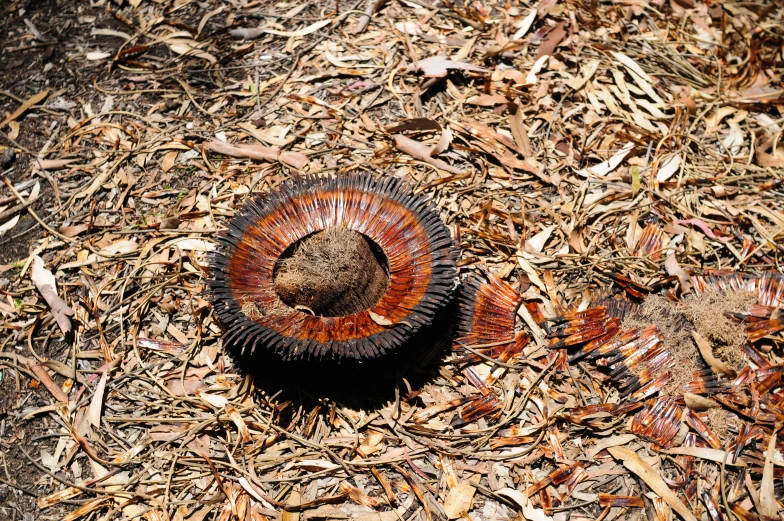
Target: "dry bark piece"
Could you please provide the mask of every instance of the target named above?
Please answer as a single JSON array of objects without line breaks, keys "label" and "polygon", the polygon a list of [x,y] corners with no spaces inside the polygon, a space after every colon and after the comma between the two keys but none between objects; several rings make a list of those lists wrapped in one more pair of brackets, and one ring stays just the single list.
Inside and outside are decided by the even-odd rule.
[{"label": "dry bark piece", "polygon": [[[434,319],[436,311],[448,303],[455,279],[455,254],[450,233],[423,195],[414,194],[400,178],[354,175],[297,177],[280,185],[275,191],[261,195],[241,209],[228,224],[228,230],[218,237],[219,246],[209,260],[214,275],[208,280],[211,302],[225,330],[224,343],[241,352],[263,347],[286,359],[372,359],[398,348]],[[300,246],[301,254],[286,259],[290,247],[296,249],[309,236],[314,243]],[[368,293],[359,297],[351,285],[365,285]],[[352,264],[362,263],[355,273],[347,273]],[[306,284],[314,285],[314,291],[299,290]],[[317,284],[319,268],[325,280]]]}]

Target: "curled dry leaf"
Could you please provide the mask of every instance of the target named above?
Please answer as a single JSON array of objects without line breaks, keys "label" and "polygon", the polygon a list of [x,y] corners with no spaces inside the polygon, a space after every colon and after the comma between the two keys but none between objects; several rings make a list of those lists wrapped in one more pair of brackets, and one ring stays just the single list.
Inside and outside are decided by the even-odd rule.
[{"label": "curled dry leaf", "polygon": [[21,127],[18,121],[12,121],[8,123],[9,129],[8,138],[12,140],[16,140],[19,136],[20,131]]},{"label": "curled dry leaf", "polygon": [[174,165],[176,161],[179,152],[175,150],[166,153],[161,161],[161,167],[164,172],[168,172]]},{"label": "curled dry leaf", "polygon": [[544,229],[525,242],[525,250],[534,253],[541,253],[546,243],[547,242],[556,226],[552,225],[544,228]]},{"label": "curled dry leaf", "polygon": [[538,60],[543,57],[552,55],[555,49],[566,36],[565,24],[561,22],[552,29],[540,46],[537,52],[536,59]]},{"label": "curled dry leaf", "polygon": [[137,242],[127,239],[123,239],[114,242],[102,248],[98,251],[98,255],[109,257],[116,255],[122,255],[132,253],[139,249],[139,245]]},{"label": "curled dry leaf", "polygon": [[626,143],[622,148],[622,149],[615,154],[610,159],[580,171],[580,175],[585,176],[591,174],[599,176],[604,176],[616,169],[627,155],[630,153],[633,148],[633,143]]},{"label": "curled dry leaf", "polygon": [[490,72],[490,70],[485,68],[470,64],[465,62],[455,61],[446,56],[435,56],[421,60],[407,66],[407,72],[421,71],[427,77],[445,77],[449,70],[461,70],[484,73]]},{"label": "curled dry leaf", "polygon": [[252,439],[249,431],[247,426],[240,413],[234,406],[225,406],[226,413],[237,428],[240,438],[243,443],[249,443]]},{"label": "curled dry leaf", "polygon": [[104,370],[92,397],[88,411],[88,418],[90,422],[94,427],[99,428],[101,421],[101,414],[103,406],[105,392],[108,376],[108,371]]},{"label": "curled dry leaf", "polygon": [[536,18],[537,14],[536,9],[532,9],[530,13],[518,24],[518,29],[511,38],[513,41],[521,39],[526,34],[533,24]]},{"label": "curled dry leaf", "polygon": [[6,222],[0,225],[0,235],[4,235],[8,231],[14,228],[20,219],[20,215],[16,215]]},{"label": "curled dry leaf", "polygon": [[466,103],[473,105],[480,106],[489,107],[506,103],[509,103],[506,97],[500,94],[482,94],[468,99]]},{"label": "curled dry leaf", "polygon": [[86,59],[90,61],[97,61],[104,60],[112,56],[112,53],[99,51],[92,52],[88,52],[85,56]]},{"label": "curled dry leaf", "polygon": [[0,124],[0,130],[8,123],[17,119],[28,110],[45,99],[48,95],[50,91],[47,89],[32,96],[26,100],[11,114],[6,117]]},{"label": "curled dry leaf", "polygon": [[629,449],[622,447],[607,448],[614,458],[622,462],[625,467],[639,477],[674,510],[686,521],[697,521],[697,519],[691,511],[678,497],[669,487],[659,474],[651,465],[644,461],[634,452]]},{"label": "curled dry leaf", "polygon": [[221,141],[211,141],[203,144],[205,149],[218,153],[238,158],[247,158],[265,161],[279,161],[298,169],[304,168],[308,162],[308,157],[299,152],[283,151],[279,148],[275,147],[268,147],[259,145],[237,144],[232,144]]},{"label": "curled dry leaf", "polygon": [[442,133],[437,143],[431,150],[430,155],[435,156],[447,150],[452,141],[453,137],[451,129],[448,127],[444,127]]},{"label": "curled dry leaf", "polygon": [[396,134],[393,136],[397,148],[415,158],[426,162],[439,169],[456,174],[463,173],[461,169],[454,167],[443,161],[432,157],[431,154],[434,148],[422,143],[411,139],[401,134]]},{"label": "curled dry leaf", "polygon": [[674,253],[671,253],[665,261],[664,265],[666,270],[669,275],[677,276],[684,291],[688,290],[691,286],[690,277],[680,265]]},{"label": "curled dry leaf", "polygon": [[530,70],[528,74],[526,75],[524,85],[532,86],[536,84],[538,80],[537,76],[544,66],[547,61],[550,55],[546,54],[539,57],[533,65]]},{"label": "curled dry leaf", "polygon": [[623,445],[637,439],[637,436],[633,434],[622,434],[624,435],[611,436],[611,437],[601,441],[591,448],[587,455],[589,458],[593,458],[601,451],[609,448]]},{"label": "curled dry leaf", "polygon": [[722,463],[726,461],[726,465],[730,466],[745,467],[748,465],[744,461],[740,459],[733,461],[732,454],[724,451],[706,447],[676,447],[671,449],[663,450],[666,454],[691,456],[711,461],[718,463]]},{"label": "curled dry leaf", "polygon": [[68,397],[65,393],[56,383],[51,377],[45,367],[37,362],[30,365],[30,369],[39,381],[44,384],[44,385],[57,400],[63,403],[68,403]]},{"label": "curled dry leaf", "polygon": [[54,160],[36,160],[33,164],[42,170],[58,170],[63,168],[77,161],[76,159],[58,159]]},{"label": "curled dry leaf", "polygon": [[699,350],[701,355],[707,364],[718,374],[724,374],[732,378],[737,377],[737,372],[726,364],[713,355],[713,349],[711,343],[697,331],[693,331],[692,336]]},{"label": "curled dry leaf", "polygon": [[367,27],[370,21],[372,16],[386,3],[386,0],[368,0],[366,4],[365,10],[353,32],[355,34],[359,34],[363,32]]},{"label": "curled dry leaf", "polygon": [[314,33],[332,22],[332,18],[321,20],[295,31],[282,31],[264,27],[252,29],[233,29],[230,33],[235,39],[254,39],[263,34],[267,34],[288,37],[296,37],[305,36]]},{"label": "curled dry leaf", "polygon": [[666,181],[672,177],[679,170],[681,163],[681,158],[680,154],[675,154],[666,159],[661,166],[660,166],[656,175],[657,181],[662,182]]},{"label": "curled dry leaf", "polygon": [[516,101],[510,109],[509,121],[511,132],[513,136],[517,151],[525,157],[529,157],[533,154],[531,144],[528,135],[528,130],[523,120],[523,115],[522,110]]},{"label": "curled dry leaf", "polygon": [[264,28],[237,28],[231,30],[230,34],[234,39],[243,40],[252,40],[257,38],[263,34],[265,34]]},{"label": "curled dry leaf", "polygon": [[758,149],[755,155],[757,163],[761,167],[784,168],[784,153],[780,148],[777,153],[769,154]]},{"label": "curled dry leaf", "polygon": [[203,401],[216,408],[221,409],[227,405],[228,401],[225,397],[218,395],[207,393],[199,389],[196,393]]},{"label": "curled dry leaf", "polygon": [[383,326],[389,326],[393,325],[393,321],[390,320],[368,309],[368,313],[371,319],[376,323]]},{"label": "curled dry leaf", "polygon": [[71,331],[72,326],[70,318],[75,312],[58,296],[55,278],[51,271],[45,268],[43,261],[40,256],[34,255],[31,276],[33,282],[49,306],[52,313],[61,331],[65,334]]},{"label": "curled dry leaf", "polygon": [[727,242],[731,239],[727,237],[722,237],[718,235],[702,220],[698,218],[691,218],[689,219],[682,219],[673,221],[673,224],[691,224],[700,228],[704,234],[712,239],[717,240],[724,242]]},{"label": "curled dry leaf", "polygon": [[199,48],[203,45],[192,40],[184,39],[169,39],[167,43],[172,51],[183,56],[191,56],[203,59],[214,65],[217,61],[216,57],[210,53],[202,50]]}]

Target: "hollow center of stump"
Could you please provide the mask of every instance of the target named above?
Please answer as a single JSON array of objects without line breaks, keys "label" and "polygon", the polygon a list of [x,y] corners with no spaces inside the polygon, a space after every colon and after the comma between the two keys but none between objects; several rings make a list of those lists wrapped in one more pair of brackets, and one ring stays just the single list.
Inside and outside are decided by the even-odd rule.
[{"label": "hollow center of stump", "polygon": [[386,290],[389,280],[387,260],[378,245],[362,234],[343,228],[330,228],[311,235],[297,242],[282,255],[273,276],[276,291],[283,302],[294,308],[308,310],[319,316],[344,316],[354,314],[370,308],[380,299]]}]

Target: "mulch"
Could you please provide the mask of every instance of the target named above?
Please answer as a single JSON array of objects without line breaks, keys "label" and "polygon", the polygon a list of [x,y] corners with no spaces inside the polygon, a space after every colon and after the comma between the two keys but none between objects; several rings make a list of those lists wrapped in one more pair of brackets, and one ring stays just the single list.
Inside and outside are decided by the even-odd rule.
[{"label": "mulch", "polygon": [[[0,514],[5,519],[263,520],[354,519],[358,520],[509,519],[540,521],[643,519],[769,520],[784,516],[784,369],[781,260],[784,231],[783,70],[784,7],[774,2],[722,3],[698,0],[539,2],[380,0],[305,2],[127,0],[60,12],[57,3],[13,3],[3,10],[5,33],[0,60],[18,72],[0,80],[0,155],[13,148],[16,158],[4,164],[0,200],[0,242],[9,244],[0,268]],[[433,201],[458,245],[462,291],[449,311],[457,339],[447,347],[428,345],[395,365],[324,374],[318,364],[290,369],[262,357],[237,363],[221,346],[221,328],[204,294],[215,236],[249,199],[297,175],[355,173],[400,177]]]}]

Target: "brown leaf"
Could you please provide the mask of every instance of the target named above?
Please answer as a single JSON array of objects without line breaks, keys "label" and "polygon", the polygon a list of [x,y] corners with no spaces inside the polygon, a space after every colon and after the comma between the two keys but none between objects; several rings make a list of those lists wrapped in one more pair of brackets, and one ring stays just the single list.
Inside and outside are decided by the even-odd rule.
[{"label": "brown leaf", "polygon": [[381,504],[378,500],[369,496],[356,487],[344,482],[339,485],[344,494],[347,494],[349,498],[357,504],[366,506],[370,508],[376,508]]},{"label": "brown leaf", "polygon": [[443,130],[438,142],[431,150],[430,153],[431,156],[435,156],[443,152],[448,149],[452,141],[453,137],[451,130],[447,126]]},{"label": "brown leaf", "polygon": [[718,407],[719,405],[714,401],[699,395],[693,394],[694,393],[684,392],[684,401],[687,407],[693,410],[698,411],[703,411]]},{"label": "brown leaf", "polygon": [[675,455],[684,455],[691,456],[719,463],[725,462],[725,464],[729,466],[746,467],[747,465],[745,461],[739,458],[733,461],[732,453],[728,453],[724,451],[706,447],[677,447],[670,449],[662,450],[663,453]]},{"label": "brown leaf", "polygon": [[265,33],[264,28],[239,28],[230,30],[230,34],[234,39],[243,40],[252,40],[257,38]]},{"label": "brown leaf", "polygon": [[674,252],[666,258],[664,265],[666,270],[669,275],[674,275],[678,277],[680,281],[683,291],[688,290],[691,286],[689,275],[683,269],[678,262]]},{"label": "brown leaf", "polygon": [[167,382],[166,386],[171,391],[174,396],[179,396],[192,395],[205,386],[202,380],[198,378],[187,378],[183,380],[176,378]]},{"label": "brown leaf", "polygon": [[394,125],[384,128],[387,133],[394,134],[409,131],[415,131],[442,130],[442,126],[436,121],[430,118],[413,118],[404,120]]},{"label": "brown leaf", "polygon": [[43,383],[46,388],[50,391],[54,398],[63,403],[68,403],[68,397],[49,375],[45,368],[41,364],[35,363],[30,366],[31,370],[35,375],[39,381]]},{"label": "brown leaf", "polygon": [[[281,521],[299,521],[300,517],[300,513],[297,511],[292,511],[284,509],[281,515]],[[292,490],[286,502],[287,505],[292,506],[299,506],[301,503],[301,496],[297,490]]]},{"label": "brown leaf", "polygon": [[104,399],[105,390],[108,377],[108,371],[104,370],[92,397],[88,411],[88,419],[93,426],[100,429],[100,423],[101,415]]},{"label": "brown leaf", "polygon": [[504,96],[500,94],[481,94],[481,95],[473,97],[467,100],[467,104],[486,107],[489,107],[501,104],[508,103],[508,99]]},{"label": "brown leaf", "polygon": [[10,122],[15,120],[18,118],[33,106],[37,104],[47,97],[50,91],[47,89],[32,96],[26,100],[10,115],[5,118],[0,124],[0,129]]},{"label": "brown leaf", "polygon": [[533,155],[530,141],[527,134],[528,130],[523,120],[522,110],[516,103],[509,117],[509,122],[511,130],[518,152],[527,158]]},{"label": "brown leaf", "polygon": [[54,160],[39,160],[35,161],[35,165],[42,170],[57,170],[61,169],[70,164],[77,161],[77,159],[58,159]]},{"label": "brown leaf", "polygon": [[775,154],[768,154],[760,150],[757,150],[755,155],[756,159],[758,165],[764,167],[780,168],[784,168],[784,154],[780,153]]},{"label": "brown leaf", "polygon": [[513,151],[517,151],[516,144],[506,136],[502,135],[492,128],[479,122],[463,118],[459,123],[455,122],[452,123],[457,130],[479,138],[483,141],[497,148],[504,146]]},{"label": "brown leaf", "polygon": [[563,40],[566,35],[563,22],[561,22],[552,29],[539,47],[535,60],[537,60],[541,57],[547,55],[552,55],[558,44]]},{"label": "brown leaf", "polygon": [[179,152],[176,149],[167,153],[163,158],[161,162],[161,167],[164,172],[168,172],[174,165],[176,161]]}]

